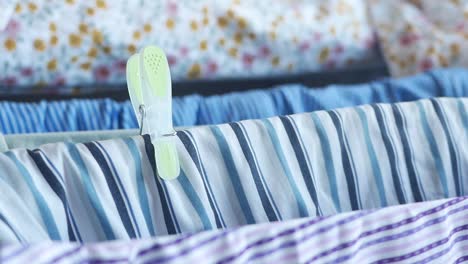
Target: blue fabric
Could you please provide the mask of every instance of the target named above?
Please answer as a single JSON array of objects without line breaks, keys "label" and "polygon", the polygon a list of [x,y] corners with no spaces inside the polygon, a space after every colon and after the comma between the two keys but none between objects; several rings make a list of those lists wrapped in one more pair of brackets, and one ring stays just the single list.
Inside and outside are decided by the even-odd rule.
[{"label": "blue fabric", "polygon": [[[173,102],[173,117],[175,126],[188,126],[223,123],[249,119],[259,119],[279,115],[283,115],[375,103],[390,103],[408,101],[434,97],[461,97],[468,96],[468,70],[462,69],[446,69],[433,71],[402,79],[387,79],[359,85],[336,85],[318,89],[313,89],[300,85],[284,85],[268,90],[260,90],[205,97],[198,95],[193,95],[175,98]],[[137,123],[130,102],[118,102],[108,99],[81,100],[74,100],[53,102],[25,103],[0,102],[0,132],[5,134],[18,133],[49,132],[137,128]]]}]

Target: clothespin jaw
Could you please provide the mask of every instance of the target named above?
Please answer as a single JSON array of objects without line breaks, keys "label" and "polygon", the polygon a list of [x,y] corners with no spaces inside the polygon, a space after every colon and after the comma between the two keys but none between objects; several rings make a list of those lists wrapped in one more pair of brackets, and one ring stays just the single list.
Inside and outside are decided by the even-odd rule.
[{"label": "clothespin jaw", "polygon": [[172,116],[172,87],[169,67],[166,56],[162,50],[154,46],[150,46],[143,49],[141,53],[132,56],[127,63],[127,81],[130,96],[134,110],[137,114],[141,133],[149,134],[155,149],[155,158],[158,175],[162,178],[168,180],[176,178],[180,173],[180,168],[179,159],[176,148],[176,133],[173,127]]}]

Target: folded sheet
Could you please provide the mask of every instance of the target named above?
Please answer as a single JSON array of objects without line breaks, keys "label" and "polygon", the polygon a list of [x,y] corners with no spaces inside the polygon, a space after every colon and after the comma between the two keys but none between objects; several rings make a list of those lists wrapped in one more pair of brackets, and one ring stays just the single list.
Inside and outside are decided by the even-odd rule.
[{"label": "folded sheet", "polygon": [[[376,103],[391,103],[435,97],[461,97],[468,96],[468,70],[460,69],[449,69],[430,72],[403,79],[389,79],[358,85],[338,85],[326,87],[322,89],[312,89],[299,85],[283,85],[271,90],[261,90],[215,96],[204,97],[196,95],[174,98],[173,103],[173,120],[175,126],[191,126],[224,123],[249,119],[256,119],[307,112]],[[99,100],[74,100],[53,102],[27,103],[0,102],[0,132],[6,134],[48,132],[59,132],[83,130],[101,130],[138,128],[137,122],[130,102],[117,102],[107,99]]]},{"label": "folded sheet", "polygon": [[461,263],[468,260],[468,197],[448,199],[393,207],[372,211],[361,211],[325,217],[311,218],[266,224],[252,225],[234,229],[221,230],[136,240],[87,244],[48,242],[29,245],[2,245],[0,252],[0,261],[11,263],[187,263],[390,263],[394,262],[415,263]]},{"label": "folded sheet", "polygon": [[65,143],[45,145],[33,150],[17,149],[0,154],[0,242],[31,242],[47,240],[56,240],[88,242],[118,239],[140,238],[158,235],[175,234],[286,220],[302,217],[325,216],[348,211],[367,209],[467,195],[468,176],[468,99],[456,99],[442,98],[395,104],[378,104],[332,110],[188,129],[177,133],[177,149],[181,165],[181,175],[174,181],[162,181],[155,173],[154,149],[148,136],[117,139],[77,144]]}]

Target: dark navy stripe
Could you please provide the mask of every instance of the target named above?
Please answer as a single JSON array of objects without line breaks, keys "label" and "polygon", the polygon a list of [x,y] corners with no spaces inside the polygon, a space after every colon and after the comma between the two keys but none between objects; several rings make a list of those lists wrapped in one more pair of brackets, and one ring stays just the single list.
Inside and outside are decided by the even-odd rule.
[{"label": "dark navy stripe", "polygon": [[165,187],[157,175],[157,168],[156,168],[154,147],[151,142],[150,135],[144,135],[143,137],[144,141],[145,149],[147,156],[155,176],[155,180],[161,202],[162,209],[167,230],[169,234],[175,234],[180,232],[180,228],[176,218],[175,217],[171,202],[169,197],[166,197],[166,192]]},{"label": "dark navy stripe", "polygon": [[77,240],[81,242],[81,238],[76,238],[74,231],[77,232],[77,230],[73,230],[71,222],[75,222],[74,218],[69,206],[65,191],[61,183],[56,177],[50,168],[49,168],[39,152],[35,152],[27,149],[27,152],[34,162],[44,178],[51,188],[59,198],[62,202],[63,205],[66,212],[67,230],[70,241],[77,241]]},{"label": "dark navy stripe", "polygon": [[347,187],[351,205],[352,210],[357,210],[361,209],[361,203],[359,193],[359,188],[355,174],[353,161],[347,150],[348,148],[348,144],[342,124],[340,119],[338,115],[333,111],[327,111],[337,131],[337,135],[340,143],[341,155],[342,162],[343,164],[343,168],[347,183]]},{"label": "dark navy stripe", "polygon": [[253,224],[256,222],[249,204],[244,188],[243,188],[239,174],[235,165],[234,159],[226,139],[218,126],[211,126],[210,128],[216,140],[223,158],[227,171],[229,175],[229,179],[231,182],[235,191],[235,195],[237,196],[238,200],[244,214],[247,224]]},{"label": "dark navy stripe", "polygon": [[250,150],[246,139],[238,123],[231,123],[230,126],[233,130],[239,142],[244,155],[248,162],[250,170],[260,198],[262,204],[269,221],[278,221],[279,219],[267,194],[267,189],[266,191],[267,186],[264,186],[262,180],[260,179],[260,175],[258,169],[255,164],[253,155]]},{"label": "dark navy stripe", "polygon": [[131,218],[135,226],[136,234],[139,238],[141,235],[140,229],[131,205],[130,200],[124,187],[124,184],[121,182],[120,177],[110,156],[106,149],[98,142],[94,143],[101,149],[101,151],[106,158],[110,167],[112,174],[113,175],[120,190],[124,199],[124,201],[127,205],[128,206],[127,210],[129,211],[130,215]]},{"label": "dark navy stripe", "polygon": [[459,164],[458,153],[455,149],[455,145],[453,139],[445,114],[442,108],[437,100],[431,98],[431,102],[444,130],[444,134],[447,141],[450,155],[450,159],[451,165],[455,186],[457,196],[462,196],[461,187],[461,176],[459,172]]},{"label": "dark navy stripe", "polygon": [[398,169],[398,161],[396,151],[393,144],[392,139],[389,133],[387,124],[386,123],[382,109],[377,105],[370,105],[374,111],[375,115],[382,137],[387,154],[389,158],[390,167],[394,186],[399,204],[406,204],[407,202],[402,186],[402,183],[400,173]]},{"label": "dark navy stripe", "polygon": [[322,212],[319,203],[316,189],[312,174],[307,163],[307,161],[298,136],[290,120],[286,117],[282,116],[280,119],[287,133],[299,165],[303,178],[308,190],[310,196],[316,208],[316,215],[318,216],[322,215]]},{"label": "dark navy stripe", "polygon": [[216,225],[218,228],[222,228],[227,227],[223,219],[216,201],[213,194],[211,186],[206,176],[206,173],[201,161],[198,150],[195,144],[191,138],[189,132],[183,131],[178,131],[177,135],[183,144],[185,148],[189,154],[192,160],[196,166],[199,173],[201,177],[208,200],[215,219]]},{"label": "dark navy stripe", "polygon": [[408,174],[411,188],[414,198],[416,202],[420,202],[424,201],[422,190],[420,188],[416,172],[415,165],[412,160],[412,152],[410,146],[409,140],[406,131],[406,125],[404,122],[404,118],[398,107],[395,105],[391,105],[393,113],[402,143],[404,155],[406,166],[408,169]]},{"label": "dark navy stripe", "polygon": [[86,143],[84,144],[88,149],[93,156],[99,166],[100,167],[108,186],[109,191],[110,191],[120,217],[125,228],[130,238],[136,238],[137,236],[131,220],[129,215],[126,209],[126,205],[123,198],[118,186],[116,182],[104,156],[95,144],[91,142],[92,143]]}]

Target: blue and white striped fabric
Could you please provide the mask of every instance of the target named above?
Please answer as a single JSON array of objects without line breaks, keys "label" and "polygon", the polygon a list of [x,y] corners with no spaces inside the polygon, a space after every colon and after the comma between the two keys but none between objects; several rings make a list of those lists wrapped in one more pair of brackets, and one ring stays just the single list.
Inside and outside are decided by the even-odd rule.
[{"label": "blue and white striped fabric", "polygon": [[[459,97],[468,96],[468,70],[460,69],[449,70],[439,70],[422,74],[409,78],[394,80],[386,80],[359,85],[346,85],[332,86],[322,89],[312,89],[299,85],[284,85],[271,90],[263,90],[229,94],[218,96],[203,97],[198,95],[192,95],[173,99],[173,118],[175,126],[189,126],[224,123],[249,119],[260,119],[280,115],[285,115],[375,103],[393,103],[405,101],[410,101],[433,97]],[[130,102],[118,102],[107,99],[97,100],[74,100],[53,102],[27,103],[0,102],[0,133],[6,134],[21,133],[52,132],[59,132],[85,130],[101,130],[137,128],[137,122]]]},{"label": "blue and white striped fabric", "polygon": [[446,200],[441,200],[398,206],[372,211],[362,211],[340,214],[327,217],[310,218],[265,224],[252,225],[230,230],[221,230],[136,240],[87,244],[48,242],[24,246],[20,245],[4,245],[0,250],[0,261],[7,263],[220,263],[400,263],[460,263],[468,261],[468,196]]},{"label": "blue and white striped fabric", "polygon": [[456,99],[442,98],[405,103],[371,105],[272,118],[196,128],[178,132],[177,148],[181,164],[181,174],[175,181],[161,181],[155,174],[154,150],[147,136],[80,144],[64,143],[46,145],[34,150],[16,149],[0,155],[0,241],[18,241],[23,243],[50,239],[85,242],[146,237],[157,235],[176,234],[297,218],[329,215],[354,210],[368,209],[468,195],[468,99]]}]

